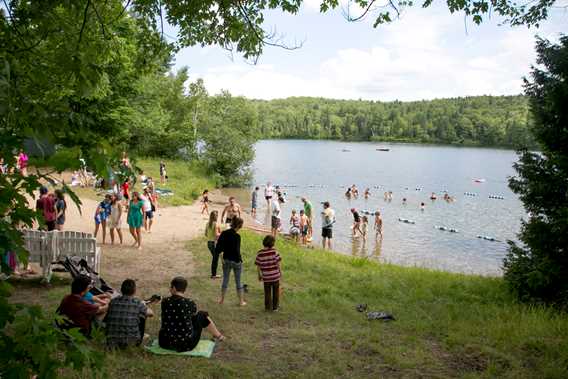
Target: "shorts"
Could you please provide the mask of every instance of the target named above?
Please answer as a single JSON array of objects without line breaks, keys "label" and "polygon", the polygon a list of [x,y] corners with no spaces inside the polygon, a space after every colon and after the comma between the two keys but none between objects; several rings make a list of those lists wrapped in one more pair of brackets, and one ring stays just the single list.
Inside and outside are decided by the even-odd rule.
[{"label": "shorts", "polygon": [[232,218],[227,217],[225,221],[226,224],[231,224],[232,222]]},{"label": "shorts", "polygon": [[57,218],[56,223],[58,225],[64,225],[65,223],[65,216],[59,216],[61,217]]},{"label": "shorts", "polygon": [[271,227],[274,229],[279,229],[281,225],[281,221],[279,217],[275,216],[272,216],[271,219]]},{"label": "shorts", "polygon": [[108,218],[106,214],[102,213],[99,213],[95,215],[95,224],[98,225],[102,223],[104,220],[106,223],[107,218]]},{"label": "shorts", "polygon": [[127,200],[129,199],[129,194],[127,193],[123,193],[123,196],[122,197]]},{"label": "shorts", "polygon": [[271,199],[273,197],[271,196],[265,196],[265,198],[267,201]]},{"label": "shorts", "polygon": [[51,221],[46,221],[47,231],[51,231],[55,230],[55,226],[56,222],[55,220]]},{"label": "shorts", "polygon": [[153,215],[154,213],[151,209],[150,211],[146,211],[145,214],[148,219],[153,219]]},{"label": "shorts", "polygon": [[303,236],[307,236],[309,228],[308,225],[304,225],[301,231],[301,235]]},{"label": "shorts", "polygon": [[294,236],[298,236],[300,233],[300,229],[297,227],[291,227],[290,230],[290,234]]},{"label": "shorts", "polygon": [[327,238],[331,239],[333,236],[333,229],[331,228],[322,228],[322,236],[323,238]]},{"label": "shorts", "polygon": [[251,209],[256,209],[258,208],[257,203],[258,202],[252,202],[251,207]]}]

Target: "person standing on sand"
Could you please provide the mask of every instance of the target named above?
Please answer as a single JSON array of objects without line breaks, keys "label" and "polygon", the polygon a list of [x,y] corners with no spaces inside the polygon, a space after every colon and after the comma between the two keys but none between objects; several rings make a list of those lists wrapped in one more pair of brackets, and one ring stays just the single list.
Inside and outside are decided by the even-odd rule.
[{"label": "person standing on sand", "polygon": [[51,231],[55,230],[56,224],[56,217],[57,215],[55,207],[55,198],[53,194],[49,194],[47,187],[43,186],[39,190],[40,194],[40,198],[36,202],[36,211],[40,212],[43,216],[47,229],[47,231]]},{"label": "person standing on sand", "polygon": [[304,210],[300,210],[300,224],[301,240],[302,244],[306,244],[307,242],[308,235],[310,228],[310,222],[309,218],[305,215],[305,211]]},{"label": "person standing on sand", "polygon": [[267,183],[264,190],[265,199],[267,203],[267,208],[270,212],[271,204],[271,198],[272,200],[274,190],[272,186],[271,182],[267,182]]},{"label": "person standing on sand", "polygon": [[110,215],[111,211],[111,195],[106,193],[104,200],[99,203],[96,210],[94,218],[95,220],[95,229],[94,236],[96,240],[99,229],[100,227],[102,230],[102,243],[105,244],[106,240],[106,236],[107,220]]},{"label": "person standing on sand", "polygon": [[265,311],[278,311],[279,307],[279,287],[281,276],[281,268],[280,266],[281,258],[277,251],[274,249],[275,239],[273,236],[269,235],[263,239],[263,249],[257,252],[257,255],[255,261],[258,271],[258,279],[264,283]]},{"label": "person standing on sand", "polygon": [[140,251],[142,248],[141,243],[141,228],[143,224],[143,202],[138,193],[139,192],[133,192],[132,199],[129,204],[128,209],[127,223],[128,223],[130,232],[135,241],[134,240],[133,246],[137,246]]},{"label": "person standing on sand", "polygon": [[230,229],[223,231],[219,237],[215,250],[217,255],[223,253],[223,278],[221,290],[221,295],[218,303],[223,305],[229,282],[231,270],[234,272],[236,288],[239,299],[240,306],[244,306],[247,304],[244,297],[244,288],[241,282],[241,278],[243,266],[240,250],[241,244],[241,236],[237,233],[243,227],[243,220],[239,217],[234,217],[232,220]]},{"label": "person standing on sand", "polygon": [[208,248],[212,255],[211,272],[211,279],[216,279],[221,277],[217,275],[218,262],[219,258],[219,254],[217,254],[215,249],[216,243],[221,233],[221,229],[218,220],[218,211],[215,210],[210,213],[208,222],[205,227],[205,235],[207,238],[207,244]]},{"label": "person standing on sand", "polygon": [[305,216],[308,218],[308,232],[307,237],[311,239],[313,232],[312,228],[313,222],[313,207],[311,202],[306,197],[302,197],[301,199],[302,203],[303,203]]},{"label": "person standing on sand", "polygon": [[120,203],[119,198],[117,194],[113,194],[111,198],[111,210],[110,217],[108,223],[110,234],[111,240],[111,244],[114,244],[114,231],[116,230],[121,245],[123,242],[123,237],[121,229],[122,217],[122,206]]},{"label": "person standing on sand", "polygon": [[256,213],[258,205],[258,196],[259,188],[257,185],[251,195],[251,216],[254,218],[256,215]]},{"label": "person standing on sand", "polygon": [[221,216],[221,220],[225,220],[226,225],[227,224],[231,224],[233,219],[236,217],[241,218],[241,207],[236,201],[235,197],[231,196],[230,198],[229,196],[229,204],[225,206]]},{"label": "person standing on sand", "polygon": [[271,209],[271,232],[272,236],[276,237],[281,227],[281,208],[278,199],[274,199],[272,202]]},{"label": "person standing on sand", "polygon": [[330,203],[326,201],[323,205],[324,210],[321,212],[322,218],[322,241],[323,249],[327,248],[326,247],[326,241],[328,249],[332,249],[331,239],[333,238],[333,225],[335,222],[335,211],[330,207]]},{"label": "person standing on sand", "polygon": [[55,191],[56,201],[55,205],[56,213],[56,229],[59,231],[63,231],[64,226],[65,222],[65,216],[67,205],[65,200],[63,191],[59,189]]},{"label": "person standing on sand", "polygon": [[29,158],[22,148],[21,150],[20,148],[17,158],[17,163],[18,169],[23,176],[27,176],[27,167]]},{"label": "person standing on sand", "polygon": [[381,240],[383,237],[383,221],[381,217],[381,215],[379,211],[376,211],[375,214],[375,218],[374,227],[376,235],[376,238],[380,235]]},{"label": "person standing on sand", "polygon": [[151,195],[147,187],[145,187],[143,193],[140,197],[143,202],[144,220],[144,228],[147,233],[151,233],[151,229],[153,224],[154,212],[155,208],[152,203]]},{"label": "person standing on sand", "polygon": [[166,166],[164,162],[162,161],[161,160],[159,165],[160,179],[160,183],[163,185],[165,185],[167,181],[168,177],[167,178]]},{"label": "person standing on sand", "polygon": [[209,193],[208,189],[205,189],[202,194],[202,198],[201,203],[202,201],[202,206],[201,215],[205,214],[209,215],[209,210],[208,205],[211,201],[209,199]]}]

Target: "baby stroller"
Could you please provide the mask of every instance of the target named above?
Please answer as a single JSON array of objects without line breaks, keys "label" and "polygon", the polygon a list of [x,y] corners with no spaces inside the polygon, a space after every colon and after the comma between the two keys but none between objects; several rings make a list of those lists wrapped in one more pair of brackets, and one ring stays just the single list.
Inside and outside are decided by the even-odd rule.
[{"label": "baby stroller", "polygon": [[68,256],[62,261],[58,261],[57,263],[65,268],[65,271],[69,272],[73,278],[75,278],[80,275],[84,275],[90,277],[92,281],[92,287],[89,291],[94,295],[99,295],[105,293],[109,293],[113,297],[119,294],[101,278],[98,273],[89,266],[85,259],[74,256]]}]

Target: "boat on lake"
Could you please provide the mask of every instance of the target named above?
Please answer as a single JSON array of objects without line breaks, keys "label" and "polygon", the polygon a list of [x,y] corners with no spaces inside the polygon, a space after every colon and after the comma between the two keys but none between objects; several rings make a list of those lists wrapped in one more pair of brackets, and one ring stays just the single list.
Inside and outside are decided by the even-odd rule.
[{"label": "boat on lake", "polygon": [[386,152],[390,151],[390,148],[378,148],[375,150],[380,151]]}]

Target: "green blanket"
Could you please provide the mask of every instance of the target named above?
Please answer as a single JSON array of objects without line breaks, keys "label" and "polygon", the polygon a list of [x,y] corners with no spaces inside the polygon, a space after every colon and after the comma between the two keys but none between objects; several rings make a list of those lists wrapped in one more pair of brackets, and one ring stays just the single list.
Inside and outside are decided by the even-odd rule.
[{"label": "green blanket", "polygon": [[210,358],[214,350],[215,345],[215,341],[201,339],[198,344],[193,350],[186,352],[176,352],[178,351],[164,349],[159,346],[158,340],[154,340],[150,345],[143,347],[148,351],[154,354],[165,355],[175,355],[184,356],[201,357]]}]

